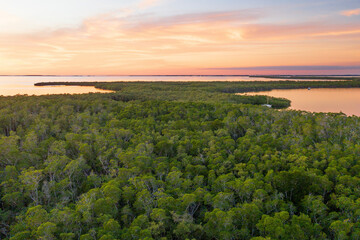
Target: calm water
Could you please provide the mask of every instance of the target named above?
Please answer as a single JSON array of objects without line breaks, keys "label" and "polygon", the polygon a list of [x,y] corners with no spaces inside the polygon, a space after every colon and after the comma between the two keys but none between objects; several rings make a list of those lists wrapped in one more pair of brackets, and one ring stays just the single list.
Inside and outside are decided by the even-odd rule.
[{"label": "calm water", "polygon": [[315,112],[342,112],[350,116],[353,115],[360,116],[360,88],[338,88],[316,89],[310,89],[312,90],[303,89],[281,90],[276,90],[260,92],[245,93],[248,95],[266,95],[274,97],[286,98],[291,100],[291,109],[308,111]]},{"label": "calm water", "polygon": [[[20,94],[34,95],[57,94],[79,94],[93,92],[100,92],[105,93],[110,91],[97,89],[93,87],[67,86],[49,86],[35,87],[34,84],[40,82],[87,82],[94,81],[103,82],[126,81],[130,82],[139,81],[283,81],[287,79],[252,78],[245,76],[110,76],[65,76],[50,76],[43,76],[37,77],[29,76],[0,76],[0,95],[9,96]],[[269,95],[269,96],[286,98],[292,100],[291,109],[302,110],[316,112],[342,112],[348,115],[355,115],[360,116],[360,88],[354,88],[352,89],[315,89],[309,90],[305,89],[283,90],[275,90],[266,92],[246,93],[249,95]],[[315,81],[310,79],[306,81]],[[297,81],[296,79],[291,81]]]},{"label": "calm water", "polygon": [[12,96],[20,94],[21,95],[36,95],[59,94],[74,94],[97,93],[109,93],[113,91],[98,89],[94,88],[96,87],[88,86],[42,86],[36,87],[32,85],[23,85],[3,84],[5,85],[0,84],[0,95],[7,96]]},{"label": "calm water", "polygon": [[[9,96],[20,94],[35,95],[54,94],[59,94],[66,93],[71,94],[95,92],[109,92],[102,90],[96,89],[93,87],[65,86],[57,86],[35,87],[33,83],[44,82],[91,82],[96,81],[103,82],[126,81],[203,81],[283,81],[287,79],[252,78],[245,76],[65,76],[67,77],[61,76],[0,76],[0,95]],[[311,79],[306,81],[312,81]]]}]

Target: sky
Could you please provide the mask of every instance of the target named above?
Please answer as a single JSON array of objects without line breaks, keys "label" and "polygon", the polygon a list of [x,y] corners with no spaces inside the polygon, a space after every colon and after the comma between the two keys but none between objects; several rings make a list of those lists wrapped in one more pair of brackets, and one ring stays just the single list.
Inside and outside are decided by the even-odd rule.
[{"label": "sky", "polygon": [[62,0],[0,0],[0,74],[5,75],[173,75],[260,74],[360,74],[360,0],[305,0],[299,1],[277,0],[255,0],[249,1],[229,0]]}]

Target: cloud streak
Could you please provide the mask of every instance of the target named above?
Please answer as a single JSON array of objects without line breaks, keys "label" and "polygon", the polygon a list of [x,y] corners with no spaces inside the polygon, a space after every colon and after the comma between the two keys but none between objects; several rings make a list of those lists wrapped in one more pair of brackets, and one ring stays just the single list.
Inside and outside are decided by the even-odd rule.
[{"label": "cloud streak", "polygon": [[[300,66],[311,65],[322,70],[327,70],[326,66],[342,64],[346,65],[360,61],[360,24],[328,24],[324,22],[311,22],[288,24],[265,24],[261,22],[262,18],[270,14],[258,9],[224,11],[186,14],[164,17],[157,17],[153,15],[139,15],[127,10],[115,11],[85,19],[79,28],[66,28],[55,30],[46,30],[32,34],[0,34],[0,74],[163,74],[200,74],[217,71],[263,71],[264,67],[252,68],[230,68],[226,66],[266,66],[271,64]],[[285,67],[269,70],[290,70]],[[348,69],[339,67],[340,72]],[[301,70],[293,66],[294,71]]]},{"label": "cloud streak", "polygon": [[262,11],[254,9],[246,9],[242,10],[222,11],[205,12],[186,14],[177,15],[168,17],[164,17],[152,22],[152,24],[160,25],[189,24],[209,22],[224,22],[241,23],[245,23],[254,21],[259,19],[265,15]]},{"label": "cloud streak", "polygon": [[347,10],[341,12],[341,15],[349,17],[353,16],[360,15],[360,8],[355,9]]}]

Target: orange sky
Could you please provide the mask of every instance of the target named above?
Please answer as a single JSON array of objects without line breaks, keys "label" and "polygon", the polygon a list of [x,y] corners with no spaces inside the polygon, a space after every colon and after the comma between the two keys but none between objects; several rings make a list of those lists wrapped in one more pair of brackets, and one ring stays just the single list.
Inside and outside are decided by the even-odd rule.
[{"label": "orange sky", "polygon": [[[333,74],[360,73],[360,21],[348,20],[354,18],[358,19],[357,9],[332,11],[334,15],[301,21],[265,21],[269,13],[257,9],[218,11],[195,13],[188,13],[169,16],[149,17],[134,14],[131,9],[126,12],[122,11],[112,11],[85,18],[78,26],[40,29],[28,32],[0,32],[0,74],[56,74],[61,75],[82,74],[95,75],[138,74],[269,74],[282,74],[275,66],[327,66],[325,72],[323,68],[302,71],[297,68],[293,70],[289,69],[286,73],[310,74],[325,73]],[[156,2],[147,0],[136,7],[146,9]],[[330,66],[354,66],[354,69],[348,68],[341,70],[337,68],[331,70]],[[261,70],[266,66],[274,66],[274,69]],[[333,19],[343,19],[338,22]]]}]

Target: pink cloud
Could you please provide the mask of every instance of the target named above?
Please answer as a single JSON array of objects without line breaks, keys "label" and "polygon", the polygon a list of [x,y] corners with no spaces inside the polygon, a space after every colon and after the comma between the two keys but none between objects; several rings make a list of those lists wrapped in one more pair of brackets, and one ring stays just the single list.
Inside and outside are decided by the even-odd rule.
[{"label": "pink cloud", "polygon": [[348,17],[358,15],[360,15],[360,8],[355,9],[343,11],[342,10],[341,15],[348,16]]},{"label": "pink cloud", "polygon": [[[264,14],[257,10],[251,11],[236,11],[188,14],[157,19],[153,16],[139,18],[133,15],[117,11],[86,19],[80,27],[39,32],[25,35],[0,35],[0,73],[8,74],[10,70],[30,74],[148,74],[175,73],[182,74],[179,69],[201,69],[221,66],[248,65],[291,64],[295,65],[312,64],[331,64],[327,61],[335,58],[344,61],[360,61],[359,35],[360,25],[334,25],[318,22],[282,25],[276,24],[261,24],[256,22]],[[347,38],[347,44],[342,44],[342,41],[323,41],[324,38],[329,39],[334,38],[344,40],[345,34]]]}]

